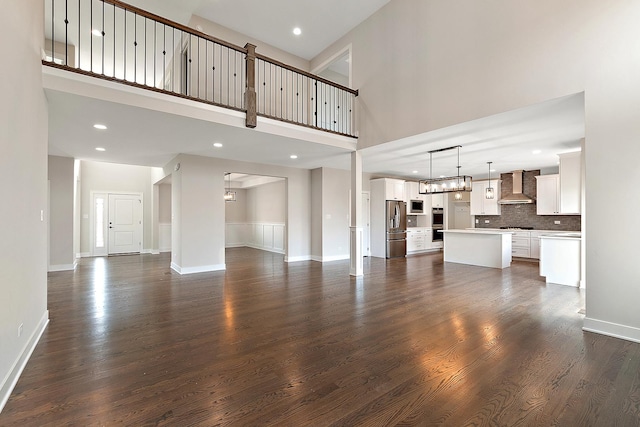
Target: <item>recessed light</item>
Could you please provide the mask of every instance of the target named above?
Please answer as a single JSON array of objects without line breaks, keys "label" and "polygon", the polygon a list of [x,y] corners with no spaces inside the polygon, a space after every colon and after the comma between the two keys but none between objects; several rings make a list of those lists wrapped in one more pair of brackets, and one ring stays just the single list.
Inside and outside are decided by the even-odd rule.
[{"label": "recessed light", "polygon": [[293,30],[293,34],[297,36],[302,34],[300,33],[302,32],[300,28],[299,27],[295,27]]},{"label": "recessed light", "polygon": [[106,130],[107,128],[107,126],[102,124],[95,124],[92,126],[96,129],[101,130]]},{"label": "recessed light", "polygon": [[541,152],[541,150],[534,150],[533,149],[532,154],[540,154]]},{"label": "recessed light", "polygon": [[490,169],[490,172],[496,172],[496,170],[494,169]]},{"label": "recessed light", "polygon": [[96,147],[95,150],[98,151],[102,152],[106,151],[106,149],[102,147]]},{"label": "recessed light", "polygon": [[91,34],[97,37],[101,37],[103,35],[101,31],[97,29],[93,29],[91,32]]},{"label": "recessed light", "polygon": [[441,175],[438,177],[442,178],[445,178],[445,175]]},{"label": "recessed light", "polygon": [[213,146],[216,148],[220,148],[223,147],[223,144],[218,142],[214,143],[213,142]]},{"label": "recessed light", "polygon": [[297,155],[293,154],[289,156],[291,157],[289,158],[293,159],[297,159],[298,157]]},{"label": "recessed light", "polygon": [[417,170],[413,170],[412,172],[413,174],[417,174],[419,172]]}]

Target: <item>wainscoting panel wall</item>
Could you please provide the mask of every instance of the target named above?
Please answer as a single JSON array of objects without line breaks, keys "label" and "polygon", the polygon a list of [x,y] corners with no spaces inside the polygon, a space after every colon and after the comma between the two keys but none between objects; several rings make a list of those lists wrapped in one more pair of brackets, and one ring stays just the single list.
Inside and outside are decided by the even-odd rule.
[{"label": "wainscoting panel wall", "polygon": [[225,232],[226,232],[225,243],[225,247],[237,247],[246,246],[278,253],[284,253],[285,231],[285,224],[279,223],[226,223]]}]

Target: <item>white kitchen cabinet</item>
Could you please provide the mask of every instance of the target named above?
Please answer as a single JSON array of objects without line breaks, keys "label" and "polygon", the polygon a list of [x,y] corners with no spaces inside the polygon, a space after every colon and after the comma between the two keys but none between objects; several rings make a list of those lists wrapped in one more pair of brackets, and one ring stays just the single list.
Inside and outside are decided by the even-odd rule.
[{"label": "white kitchen cabinet", "polygon": [[537,205],[536,209],[537,215],[557,215],[560,213],[559,208],[560,203],[559,200],[559,174],[552,174],[550,175],[540,175],[535,177],[537,181],[537,199],[536,203]]},{"label": "white kitchen cabinet", "polygon": [[433,194],[429,197],[431,197],[431,206],[433,207],[444,208],[445,206],[444,198],[444,194],[440,193],[438,194]]},{"label": "white kitchen cabinet", "polygon": [[424,200],[424,195],[419,194],[419,189],[418,182],[410,181],[404,181],[405,200],[408,204],[412,200]]},{"label": "white kitchen cabinet", "polygon": [[500,196],[500,180],[492,180],[491,185],[494,189],[494,199],[486,199],[485,194],[486,190],[489,186],[489,181],[472,181],[472,189],[470,201],[470,215],[501,215],[501,206],[497,203]]},{"label": "white kitchen cabinet", "polygon": [[536,176],[537,184],[537,215],[579,215],[581,212],[581,152],[573,152],[559,155],[560,159],[560,173],[556,174]]},{"label": "white kitchen cabinet", "polygon": [[412,228],[407,230],[407,252],[409,253],[413,252],[417,252],[425,250],[425,234],[423,228]]},{"label": "white kitchen cabinet", "polygon": [[405,201],[405,184],[404,180],[385,178],[381,179],[384,180],[385,188],[385,194],[386,200],[398,200]]},{"label": "white kitchen cabinet", "polygon": [[530,231],[516,231],[512,236],[512,256],[515,257],[526,258],[530,258]]},{"label": "white kitchen cabinet", "polygon": [[559,174],[559,189],[560,201],[559,212],[563,214],[581,214],[581,152],[572,152],[558,155],[560,159]]},{"label": "white kitchen cabinet", "polygon": [[539,237],[541,233],[536,231],[532,231],[531,233],[530,231],[530,258],[537,259],[541,258],[540,257],[540,242]]}]

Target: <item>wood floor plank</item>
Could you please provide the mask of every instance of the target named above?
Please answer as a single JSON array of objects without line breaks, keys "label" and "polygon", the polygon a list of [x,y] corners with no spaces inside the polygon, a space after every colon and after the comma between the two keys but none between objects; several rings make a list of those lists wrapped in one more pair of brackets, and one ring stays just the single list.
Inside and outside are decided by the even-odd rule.
[{"label": "wood floor plank", "polygon": [[537,263],[515,262],[505,271],[443,262],[441,253],[390,260],[365,258],[365,276],[350,278],[348,261],[284,263],[283,256],[244,247],[227,250],[226,271],[181,276],[169,269],[169,254],[82,259],[76,271],[49,274],[48,300],[51,320],[0,417],[1,426],[118,425],[200,425],[204,426],[287,425],[295,426],[412,425],[559,425],[640,425],[640,345],[582,331],[584,295],[580,289],[546,284],[539,276]]}]

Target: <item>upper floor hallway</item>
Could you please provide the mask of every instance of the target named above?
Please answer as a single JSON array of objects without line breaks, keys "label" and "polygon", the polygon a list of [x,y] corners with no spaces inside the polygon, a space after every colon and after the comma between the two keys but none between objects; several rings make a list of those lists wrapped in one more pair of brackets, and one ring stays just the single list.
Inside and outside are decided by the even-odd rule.
[{"label": "upper floor hallway", "polygon": [[[53,110],[85,110],[89,103],[95,108],[110,102],[109,110],[119,110],[121,106],[148,109],[208,121],[216,128],[211,134],[230,132],[221,130],[223,126],[245,127],[244,131],[235,132],[234,140],[253,139],[245,128],[255,128],[269,139],[280,137],[285,139],[271,149],[294,144],[319,145],[325,156],[353,151],[357,146],[356,105],[359,91],[260,53],[260,47],[248,42],[241,46],[206,33],[199,24],[195,29],[117,0],[44,0],[45,15],[43,53],[44,86]],[[66,136],[71,139],[74,132],[67,124]],[[151,162],[132,159],[128,162],[147,164]],[[50,113],[55,123],[57,112]],[[58,154],[66,154],[64,148]]]}]

